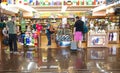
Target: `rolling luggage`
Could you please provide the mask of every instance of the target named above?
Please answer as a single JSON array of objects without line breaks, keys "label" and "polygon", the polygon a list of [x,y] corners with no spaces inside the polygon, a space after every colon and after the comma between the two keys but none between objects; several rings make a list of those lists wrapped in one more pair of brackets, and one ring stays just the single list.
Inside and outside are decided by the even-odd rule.
[{"label": "rolling luggage", "polygon": [[71,41],[70,50],[73,51],[77,51],[77,43],[75,41]]}]

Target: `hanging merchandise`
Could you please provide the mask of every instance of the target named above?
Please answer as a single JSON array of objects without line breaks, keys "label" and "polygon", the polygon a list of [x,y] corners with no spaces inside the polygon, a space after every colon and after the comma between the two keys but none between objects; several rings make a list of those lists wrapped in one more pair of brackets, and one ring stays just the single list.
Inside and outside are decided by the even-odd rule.
[{"label": "hanging merchandise", "polygon": [[102,5],[106,3],[106,0],[96,0],[96,5]]},{"label": "hanging merchandise", "polygon": [[48,6],[49,4],[49,0],[45,0],[44,4],[46,5],[44,6]]},{"label": "hanging merchandise", "polygon": [[29,1],[30,0],[24,0],[24,5],[28,5]]},{"label": "hanging merchandise", "polygon": [[71,0],[72,2],[73,7],[74,6],[78,5],[78,0]]},{"label": "hanging merchandise", "polygon": [[93,1],[91,0],[87,0],[87,5],[93,5]]},{"label": "hanging merchandise", "polygon": [[61,4],[60,0],[56,0],[56,5],[61,5]]},{"label": "hanging merchandise", "polygon": [[54,0],[49,0],[50,4],[50,6],[54,6]]},{"label": "hanging merchandise", "polygon": [[33,0],[33,5],[36,5],[36,0]]},{"label": "hanging merchandise", "polygon": [[2,5],[3,4],[7,4],[7,0],[1,0]]},{"label": "hanging merchandise", "polygon": [[29,0],[30,5],[32,2],[33,4],[33,0]]},{"label": "hanging merchandise", "polygon": [[98,0],[94,0],[93,6],[94,5],[96,5],[96,1]]},{"label": "hanging merchandise", "polygon": [[19,0],[19,4],[23,4],[23,0]]},{"label": "hanging merchandise", "polygon": [[40,5],[40,4],[39,0],[36,0],[36,5]]},{"label": "hanging merchandise", "polygon": [[79,5],[86,5],[86,1],[82,0],[79,0]]},{"label": "hanging merchandise", "polygon": [[9,4],[12,4],[12,0],[7,0],[8,5]]},{"label": "hanging merchandise", "polygon": [[26,29],[26,23],[24,19],[22,19],[21,22],[21,29],[22,33],[25,33]]},{"label": "hanging merchandise", "polygon": [[39,0],[40,2],[40,6],[44,6],[44,0]]}]

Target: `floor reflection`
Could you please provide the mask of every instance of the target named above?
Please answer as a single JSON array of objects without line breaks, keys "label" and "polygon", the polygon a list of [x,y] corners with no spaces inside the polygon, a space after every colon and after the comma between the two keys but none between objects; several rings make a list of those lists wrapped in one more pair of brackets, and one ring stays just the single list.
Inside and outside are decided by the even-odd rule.
[{"label": "floor reflection", "polygon": [[[0,67],[0,71],[10,71],[27,72],[52,72],[54,71],[59,73],[62,72],[77,73],[81,72],[92,73],[102,73],[100,72],[107,73],[117,73],[120,69],[120,65],[119,60],[120,56],[120,48],[118,48],[114,49],[114,46],[111,52],[111,48],[87,48],[86,50],[86,48],[76,51],[72,51],[68,48],[48,48],[46,49],[42,48],[36,49],[28,48],[25,52],[18,55],[8,53],[10,52],[6,50],[2,50],[1,60]],[[114,72],[115,71],[117,72]]]}]

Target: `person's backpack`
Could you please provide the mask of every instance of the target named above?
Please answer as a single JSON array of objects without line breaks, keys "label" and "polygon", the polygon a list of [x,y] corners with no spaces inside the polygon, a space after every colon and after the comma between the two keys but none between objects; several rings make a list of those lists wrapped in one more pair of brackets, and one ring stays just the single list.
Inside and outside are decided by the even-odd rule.
[{"label": "person's backpack", "polygon": [[84,23],[83,28],[83,32],[84,34],[88,32],[88,28]]}]

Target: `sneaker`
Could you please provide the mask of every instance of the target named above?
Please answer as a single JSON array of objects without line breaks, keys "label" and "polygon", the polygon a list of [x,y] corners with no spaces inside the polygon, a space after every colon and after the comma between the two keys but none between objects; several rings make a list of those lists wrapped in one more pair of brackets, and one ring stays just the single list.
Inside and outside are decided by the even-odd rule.
[{"label": "sneaker", "polygon": [[14,54],[19,54],[19,52],[14,52]]},{"label": "sneaker", "polygon": [[13,53],[13,51],[10,51],[10,53]]},{"label": "sneaker", "polygon": [[52,45],[47,45],[47,47],[50,47]]}]

